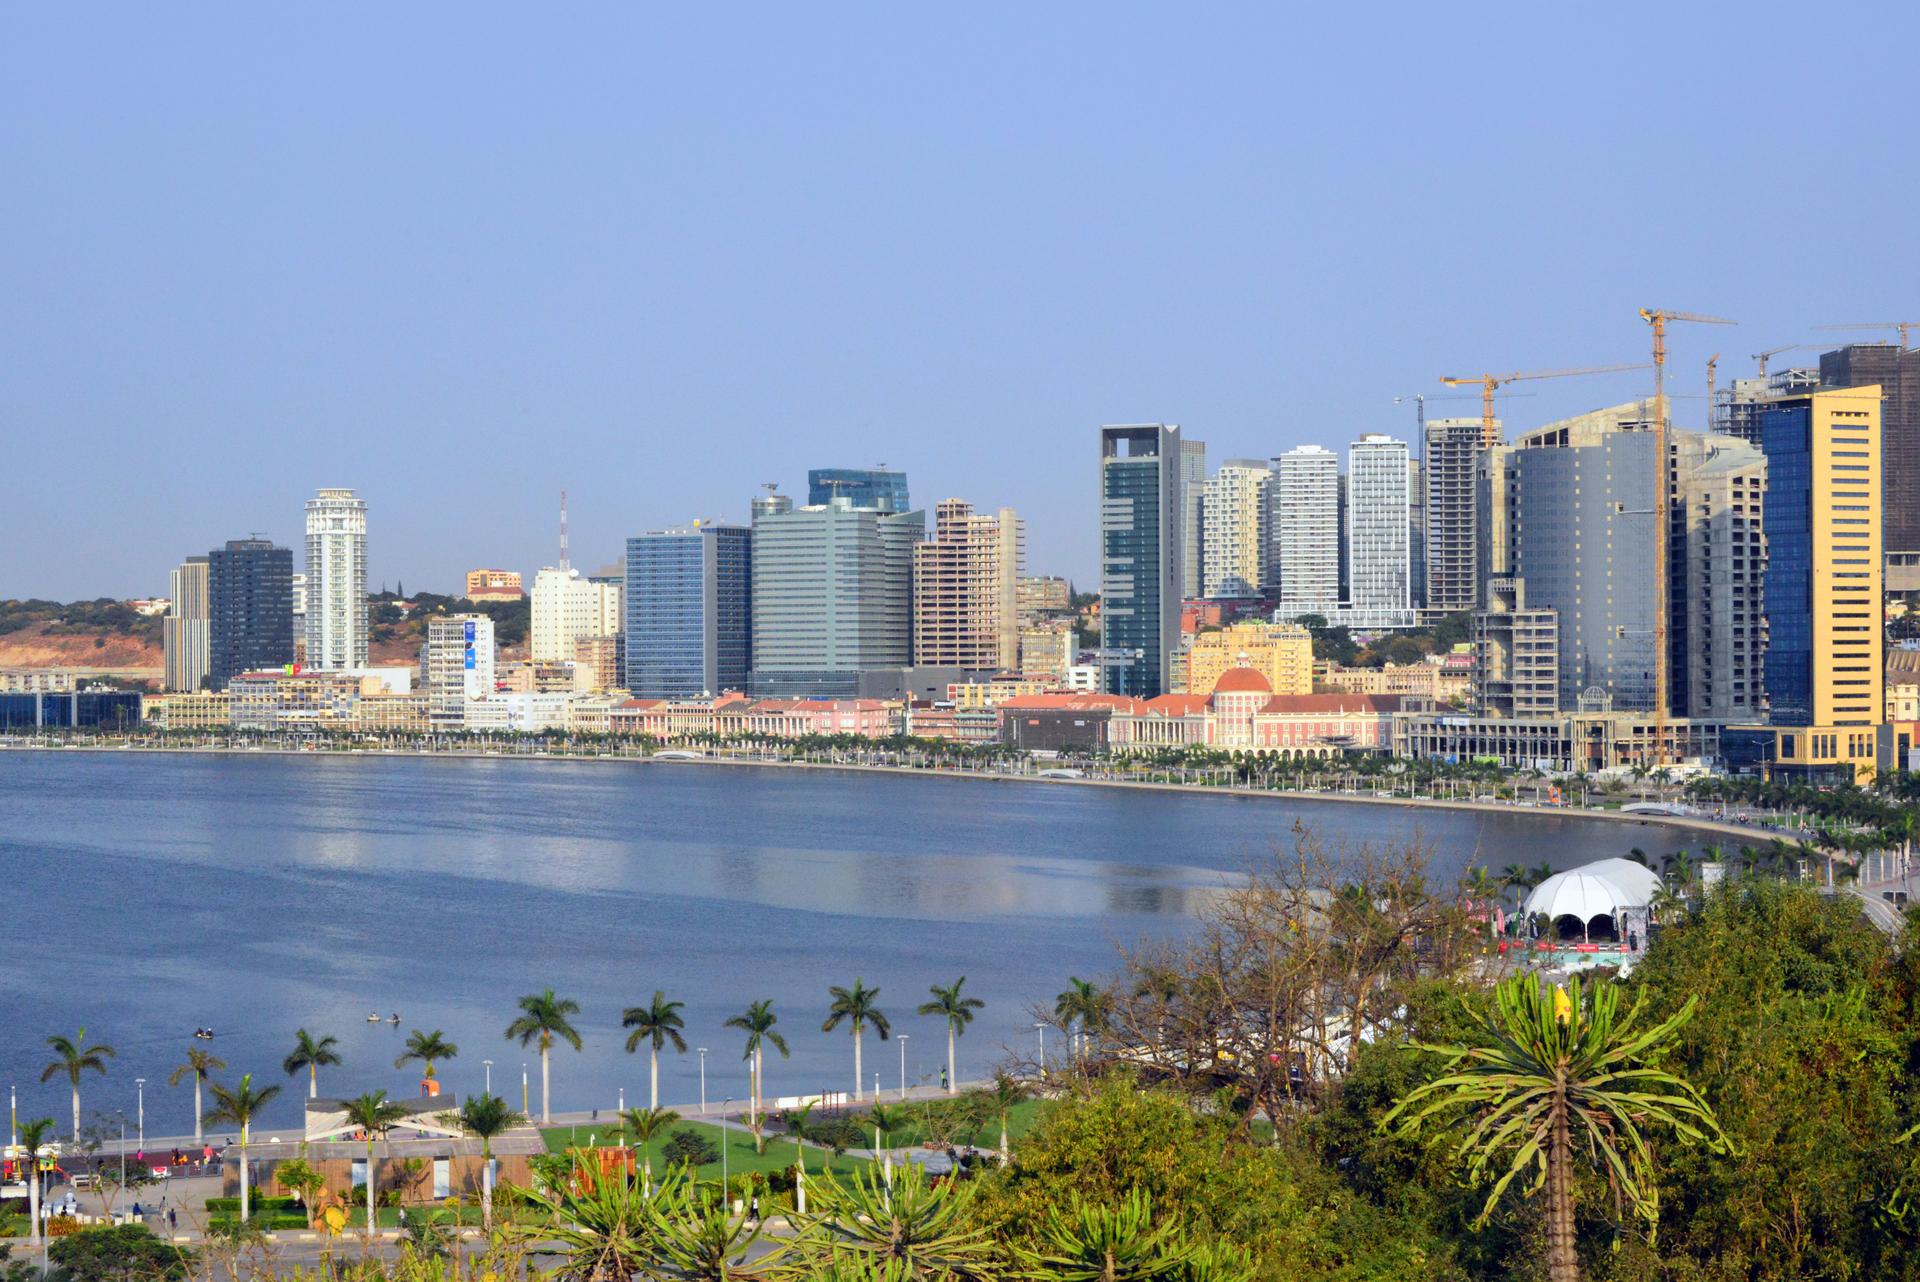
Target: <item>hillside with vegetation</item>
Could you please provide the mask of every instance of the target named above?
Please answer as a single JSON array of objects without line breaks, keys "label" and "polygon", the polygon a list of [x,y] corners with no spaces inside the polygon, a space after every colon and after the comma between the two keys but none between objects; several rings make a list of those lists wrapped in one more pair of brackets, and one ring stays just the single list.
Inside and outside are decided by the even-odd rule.
[{"label": "hillside with vegetation", "polygon": [[63,667],[142,668],[162,666],[161,618],[142,616],[123,601],[105,598],[65,603],[36,599],[0,599],[0,667]]}]

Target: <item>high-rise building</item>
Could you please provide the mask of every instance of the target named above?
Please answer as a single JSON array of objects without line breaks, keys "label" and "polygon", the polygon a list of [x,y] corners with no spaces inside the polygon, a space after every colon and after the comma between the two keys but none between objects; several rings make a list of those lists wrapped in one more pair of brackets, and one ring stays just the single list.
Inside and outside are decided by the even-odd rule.
[{"label": "high-rise building", "polygon": [[210,608],[208,575],[209,559],[205,555],[188,558],[170,573],[170,605],[162,625],[164,661],[164,688],[170,692],[196,692],[206,685],[210,672]]},{"label": "high-rise building", "polygon": [[1458,611],[1473,609],[1479,602],[1483,577],[1476,484],[1479,461],[1489,446],[1482,421],[1477,418],[1429,419],[1425,425],[1425,463],[1423,480],[1424,574],[1426,608],[1435,610]]},{"label": "high-rise building", "polygon": [[1810,391],[1818,387],[1821,381],[1818,369],[1789,368],[1756,378],[1737,378],[1714,392],[1711,413],[1711,429],[1714,434],[1734,436],[1760,449],[1759,415],[1766,403],[1775,397]]},{"label": "high-rise building", "polygon": [[854,508],[903,513],[910,509],[907,475],[900,471],[878,467],[866,469],[828,468],[809,470],[809,506],[824,506],[843,498]]},{"label": "high-rise building", "polygon": [[496,651],[493,620],[482,613],[430,617],[422,653],[422,678],[429,701],[429,717],[437,728],[458,729],[466,724],[468,703],[492,695],[495,683]]},{"label": "high-rise building", "polygon": [[1487,580],[1484,606],[1474,613],[1473,713],[1478,717],[1516,719],[1547,718],[1559,713],[1558,611],[1550,608],[1528,608],[1523,580],[1501,577]]},{"label": "high-rise building", "polygon": [[1210,695],[1223,673],[1242,666],[1260,672],[1276,695],[1309,694],[1313,692],[1312,635],[1302,626],[1286,623],[1237,622],[1219,630],[1203,632],[1194,637],[1187,653],[1186,694]]},{"label": "high-rise building", "polygon": [[1269,549],[1266,586],[1277,588],[1281,617],[1292,617],[1305,613],[1332,613],[1340,601],[1340,482],[1338,457],[1331,451],[1315,445],[1303,445],[1275,458],[1270,486]]},{"label": "high-rise building", "polygon": [[1206,539],[1205,496],[1208,481],[1205,442],[1182,437],[1179,443],[1179,478],[1182,519],[1181,532],[1181,575],[1179,596],[1182,601],[1201,596]]},{"label": "high-rise building", "polygon": [[1835,727],[1873,727],[1883,712],[1883,638],[1881,620],[1882,458],[1886,451],[1881,430],[1882,388],[1867,386],[1783,397],[1761,411],[1761,433],[1768,466],[1768,491],[1764,522],[1768,555],[1764,605],[1770,623],[1765,675],[1770,723],[1828,734]]},{"label": "high-rise building", "polygon": [[[1507,486],[1512,447],[1503,443],[1481,449],[1475,461],[1474,506],[1476,573],[1481,582],[1511,576],[1510,529],[1511,511]],[[1483,592],[1481,602],[1483,608],[1489,603]]]},{"label": "high-rise building", "polygon": [[737,524],[697,522],[646,533],[627,540],[625,564],[626,640],[624,685],[637,697],[680,699],[749,689],[753,659],[752,583],[753,567],[752,530]]},{"label": "high-rise building", "polygon": [[1599,411],[1542,427],[1519,438],[1508,458],[1509,550],[1513,577],[1523,580],[1528,607],[1556,610],[1560,674],[1559,707],[1564,711],[1653,711],[1656,687],[1655,652],[1658,564],[1656,534],[1657,473],[1649,408],[1642,402]]},{"label": "high-rise building", "polygon": [[578,570],[570,567],[543,567],[536,574],[530,600],[529,658],[536,663],[572,661],[576,642],[588,637],[618,634],[623,625],[622,584],[583,577]]},{"label": "high-rise building", "polygon": [[1677,716],[1721,722],[1757,719],[1765,710],[1763,663],[1768,633],[1763,586],[1766,563],[1763,524],[1768,463],[1759,448],[1737,438],[1684,431],[1668,432],[1670,463],[1668,574],[1669,711]]},{"label": "high-rise building", "polygon": [[292,579],[292,551],[257,537],[230,541],[208,554],[208,688],[221,692],[235,676],[248,671],[279,667],[294,662]]},{"label": "high-rise building", "polygon": [[1411,609],[1410,506],[1409,452],[1406,443],[1382,434],[1366,434],[1349,446],[1347,507],[1348,603],[1357,611],[1403,611]]},{"label": "high-rise building", "polygon": [[857,507],[845,496],[825,504],[794,507],[788,497],[775,494],[755,500],[752,534],[752,597],[753,693],[762,697],[856,697],[862,670],[906,667],[911,664],[912,548],[925,536],[925,513]]},{"label": "high-rise building", "polygon": [[1171,658],[1179,644],[1187,506],[1179,427],[1162,423],[1101,426],[1101,657],[1103,691],[1150,699],[1168,691]]},{"label": "high-rise building", "polygon": [[367,504],[348,488],[322,488],[306,505],[306,601],[304,621],[307,666],[323,671],[366,667],[368,655],[367,558]]},{"label": "high-rise building", "polygon": [[1069,622],[1028,625],[1020,633],[1019,672],[1030,675],[1049,674],[1064,679],[1074,664],[1076,655],[1075,631]]},{"label": "high-rise building", "polygon": [[1209,598],[1257,597],[1266,581],[1266,558],[1269,539],[1267,502],[1272,468],[1262,460],[1227,460],[1205,485],[1202,594]]},{"label": "high-rise building", "polygon": [[954,666],[970,670],[1016,671],[1019,663],[1019,617],[1016,589],[1024,551],[1024,526],[1012,508],[1002,508],[994,515],[976,514],[969,503],[950,498],[937,504],[932,538],[913,547],[914,663],[923,666]]},{"label": "high-rise building", "polygon": [[1877,385],[1881,390],[1880,437],[1882,549],[1888,561],[1899,567],[1900,576],[1911,578],[1911,568],[1920,564],[1920,351],[1887,344],[1855,344],[1821,355],[1820,381],[1823,388],[1858,388]]}]

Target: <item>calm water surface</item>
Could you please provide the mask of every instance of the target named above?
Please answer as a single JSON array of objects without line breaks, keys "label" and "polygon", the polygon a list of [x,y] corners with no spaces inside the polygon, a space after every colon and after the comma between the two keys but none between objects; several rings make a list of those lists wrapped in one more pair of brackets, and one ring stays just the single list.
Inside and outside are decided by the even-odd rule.
[{"label": "calm water surface", "polygon": [[[1520,814],[1510,816],[862,773],[635,763],[18,752],[0,754],[0,862],[12,906],[10,963],[0,970],[0,1086],[18,1083],[23,1116],[68,1116],[65,1082],[39,1084],[44,1036],[80,1028],[120,1049],[107,1078],[83,1082],[86,1108],[134,1110],[134,1078],[145,1076],[149,1134],[190,1128],[190,1089],[165,1086],[198,1025],[213,1025],[228,1069],[274,1081],[296,1026],[339,1036],[346,1065],[322,1074],[322,1093],[416,1092],[417,1074],[392,1068],[409,1028],[443,1029],[461,1053],[440,1072],[450,1091],[478,1091],[489,1057],[497,1092],[516,1097],[521,1063],[535,1061],[501,1036],[520,994],[550,986],[580,1002],[584,1052],[555,1052],[555,1108],[645,1103],[646,1057],[624,1055],[618,1012],[661,989],[686,1003],[689,1046],[706,1045],[709,1097],[745,1096],[740,1036],[720,1026],[753,999],[772,998],[793,1057],[768,1063],[769,1094],[847,1088],[851,1073],[850,1038],[819,1033],[827,986],[864,978],[907,1041],[909,1081],[935,1076],[945,1054],[941,1026],[911,1013],[931,984],[959,976],[988,1005],[961,1041],[961,1075],[981,1074],[1011,1045],[1032,1052],[1029,1004],[1114,967],[1116,946],[1189,928],[1194,907],[1307,821],[1331,841],[1386,843],[1420,833],[1446,872],[1467,862],[1571,865],[1639,846],[1655,855],[1688,843],[1673,830]],[[698,1056],[663,1060],[663,1102],[698,1098]],[[866,1071],[898,1084],[899,1050],[867,1039]],[[401,1028],[366,1023],[371,1012],[401,1014]],[[293,1122],[297,1103],[283,1098],[274,1121]]]}]

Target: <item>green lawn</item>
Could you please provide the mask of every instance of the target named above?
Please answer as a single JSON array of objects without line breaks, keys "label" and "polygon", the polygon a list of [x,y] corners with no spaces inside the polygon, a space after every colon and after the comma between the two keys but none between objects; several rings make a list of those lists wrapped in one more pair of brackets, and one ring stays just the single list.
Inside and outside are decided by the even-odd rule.
[{"label": "green lawn", "polygon": [[[698,1121],[682,1121],[647,1146],[655,1173],[665,1172],[667,1165],[660,1152],[674,1130],[692,1129],[718,1148],[725,1142],[725,1166],[729,1175],[753,1172],[768,1172],[790,1168],[796,1159],[795,1145],[789,1137],[768,1135],[764,1153],[756,1153],[750,1133]],[[583,1126],[550,1128],[542,1133],[549,1151],[558,1153],[577,1146],[585,1146],[591,1137],[596,1144],[607,1146],[618,1142],[618,1131]],[[816,1173],[825,1169],[844,1174],[866,1166],[868,1162],[836,1157],[824,1149],[808,1146],[806,1157],[807,1171]],[[696,1168],[696,1178],[718,1180],[723,1164],[718,1161]]]},{"label": "green lawn", "polygon": [[[909,1122],[889,1134],[888,1142],[896,1147],[917,1146],[935,1137],[958,1145],[970,1143],[984,1149],[997,1149],[999,1141],[999,1120],[997,1114],[990,1114],[974,1129],[950,1117],[963,1108],[962,1098],[954,1101],[912,1101],[903,1105],[887,1104],[889,1111],[903,1110]],[[1028,1099],[1016,1104],[1008,1113],[1008,1135],[1016,1145],[1050,1106],[1049,1101]],[[870,1145],[871,1127],[862,1120],[868,1131]]]}]

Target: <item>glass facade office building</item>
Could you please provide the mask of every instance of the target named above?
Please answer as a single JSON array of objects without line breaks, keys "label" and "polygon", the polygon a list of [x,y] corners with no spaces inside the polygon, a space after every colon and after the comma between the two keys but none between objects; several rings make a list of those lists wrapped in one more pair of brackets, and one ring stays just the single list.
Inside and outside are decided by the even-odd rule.
[{"label": "glass facade office building", "polygon": [[1105,692],[1150,699],[1168,691],[1170,658],[1179,644],[1185,513],[1179,429],[1176,425],[1104,425],[1101,430],[1101,540],[1102,564],[1101,637],[1102,688]]},{"label": "glass facade office building", "polygon": [[1764,589],[1770,629],[1764,667],[1770,718],[1777,723],[1803,725],[1813,723],[1813,647],[1814,643],[1811,402],[1762,407],[1759,417],[1761,444],[1767,458],[1769,491],[1763,519],[1768,555]]},{"label": "glass facade office building", "polygon": [[51,729],[78,729],[120,731],[137,730],[142,723],[143,703],[140,693],[111,691],[0,694],[0,730]]},{"label": "glass facade office building", "polygon": [[748,688],[752,666],[752,535],[747,526],[700,524],[651,532],[627,540],[625,564],[625,684],[635,697],[682,699]]},{"label": "glass facade office building", "polygon": [[208,687],[215,691],[225,690],[232,678],[244,672],[279,667],[294,661],[292,551],[263,539],[233,540],[208,554]]},{"label": "glass facade office building", "polygon": [[809,506],[824,506],[842,498],[853,508],[898,513],[910,511],[907,475],[903,472],[885,469],[859,469],[825,468],[809,470]]}]

